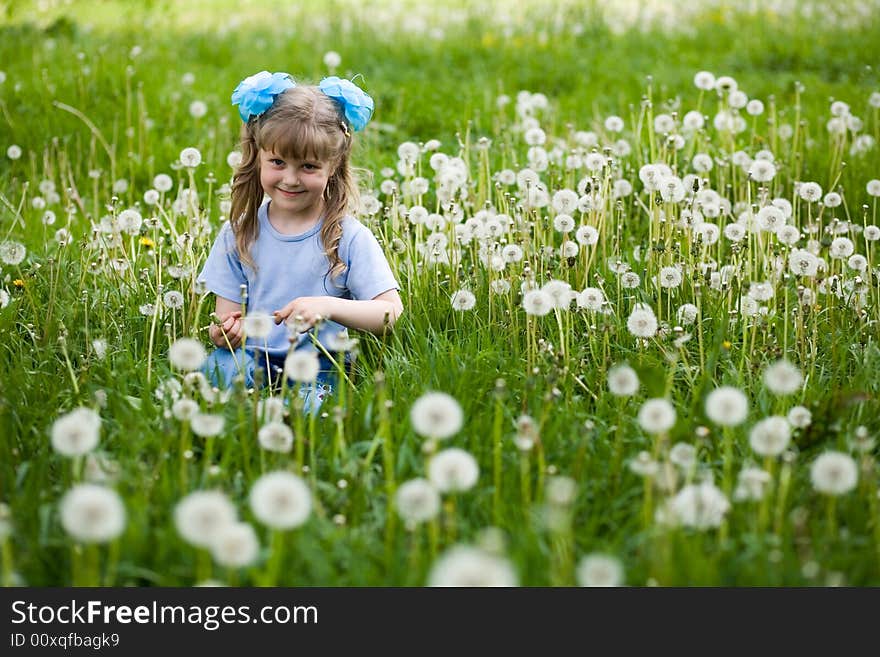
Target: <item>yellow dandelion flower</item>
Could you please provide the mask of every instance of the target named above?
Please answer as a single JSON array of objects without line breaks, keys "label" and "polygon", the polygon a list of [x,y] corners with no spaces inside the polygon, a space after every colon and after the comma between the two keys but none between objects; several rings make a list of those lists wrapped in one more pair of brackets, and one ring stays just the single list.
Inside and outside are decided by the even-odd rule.
[{"label": "yellow dandelion flower", "polygon": [[139,239],[139,241],[140,245],[152,248],[153,247],[155,247],[155,243],[151,238],[144,236]]},{"label": "yellow dandelion flower", "polygon": [[24,280],[20,279],[13,279],[13,284],[15,287],[22,288],[26,285],[25,284]]}]

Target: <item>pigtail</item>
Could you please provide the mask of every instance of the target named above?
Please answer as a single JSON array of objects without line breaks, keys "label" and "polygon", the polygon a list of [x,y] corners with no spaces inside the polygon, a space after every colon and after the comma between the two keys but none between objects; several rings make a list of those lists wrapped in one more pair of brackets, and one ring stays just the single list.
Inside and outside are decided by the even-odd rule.
[{"label": "pigtail", "polygon": [[254,262],[250,255],[250,247],[256,240],[259,232],[258,213],[264,194],[260,180],[259,157],[259,149],[248,124],[243,124],[241,132],[242,159],[233,177],[231,200],[230,222],[236,242],[239,258],[245,264],[254,269]]}]

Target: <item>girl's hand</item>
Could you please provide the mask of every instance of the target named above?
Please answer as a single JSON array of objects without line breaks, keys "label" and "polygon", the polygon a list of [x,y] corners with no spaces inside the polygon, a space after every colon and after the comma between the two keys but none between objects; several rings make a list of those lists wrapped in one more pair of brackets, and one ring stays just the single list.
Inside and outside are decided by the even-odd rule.
[{"label": "girl's hand", "polygon": [[276,324],[286,321],[290,325],[294,326],[299,332],[303,332],[314,326],[320,320],[330,318],[329,303],[332,297],[323,297],[298,297],[287,304],[281,309],[273,312]]},{"label": "girl's hand", "polygon": [[241,345],[243,329],[241,319],[241,310],[219,315],[220,324],[212,324],[209,330],[209,334],[212,341],[217,347],[235,350]]}]

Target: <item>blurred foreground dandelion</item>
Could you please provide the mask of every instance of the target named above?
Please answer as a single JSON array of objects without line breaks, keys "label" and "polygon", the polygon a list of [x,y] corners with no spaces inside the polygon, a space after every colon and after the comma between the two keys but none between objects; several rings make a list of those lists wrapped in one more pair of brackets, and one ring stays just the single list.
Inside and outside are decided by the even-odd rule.
[{"label": "blurred foreground dandelion", "polygon": [[252,486],[249,498],[251,509],[257,519],[268,527],[282,530],[296,528],[306,522],[312,510],[312,495],[308,487],[300,477],[286,471],[276,471],[261,476]]},{"label": "blurred foreground dandelion", "polygon": [[611,587],[622,586],[624,582],[624,571],[622,565],[618,559],[609,555],[594,553],[581,558],[577,566],[576,574],[578,585],[585,587]]},{"label": "blurred foreground dandelion", "polygon": [[191,371],[198,370],[204,363],[207,358],[207,353],[205,348],[200,341],[190,338],[179,338],[173,343],[169,349],[169,359],[173,367],[185,371]]},{"label": "blurred foreground dandelion", "polygon": [[489,553],[481,549],[463,545],[458,545],[451,548],[437,559],[431,568],[428,577],[428,586],[437,587],[514,587],[518,585],[518,577],[511,563],[504,557]]},{"label": "blurred foreground dandelion", "polygon": [[51,429],[51,444],[56,451],[66,456],[81,456],[93,450],[98,445],[101,422],[101,417],[93,410],[88,408],[80,407],[55,420]]},{"label": "blurred foreground dandelion", "polygon": [[419,397],[412,406],[410,412],[410,418],[414,431],[421,436],[432,439],[447,439],[460,431],[464,420],[463,412],[457,400],[449,394],[441,392],[428,392]]},{"label": "blurred foreground dandelion", "polygon": [[237,512],[231,502],[225,494],[219,491],[196,491],[186,496],[174,508],[174,521],[178,532],[186,541],[195,546],[210,548],[223,529],[237,522]]},{"label": "blurred foreground dandelion", "polygon": [[111,489],[91,483],[83,483],[75,486],[68,491],[61,500],[60,511],[62,527],[75,539],[87,543],[104,543],[112,540],[120,535],[124,529],[126,519],[125,508],[119,495]]},{"label": "blurred foreground dandelion", "polygon": [[858,470],[854,459],[845,453],[833,451],[827,451],[816,458],[810,469],[810,478],[815,490],[828,495],[837,496],[845,494],[854,489],[858,480]]},{"label": "blurred foreground dandelion", "polygon": [[468,490],[476,484],[479,476],[479,467],[474,457],[468,452],[459,448],[449,448],[439,452],[432,457],[428,466],[428,472],[431,483],[441,492],[459,492]]},{"label": "blurred foreground dandelion", "polygon": [[416,524],[430,520],[438,515],[440,508],[440,497],[436,488],[427,479],[417,478],[408,481],[400,485],[395,495],[396,508],[400,516],[408,523]]}]

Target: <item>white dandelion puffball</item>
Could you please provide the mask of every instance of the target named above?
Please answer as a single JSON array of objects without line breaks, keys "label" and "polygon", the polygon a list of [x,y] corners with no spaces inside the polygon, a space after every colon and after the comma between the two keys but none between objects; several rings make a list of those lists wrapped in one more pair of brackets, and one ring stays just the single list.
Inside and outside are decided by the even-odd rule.
[{"label": "white dandelion puffball", "polygon": [[551,296],[546,291],[539,289],[527,291],[523,297],[522,304],[525,311],[528,315],[539,316],[543,316],[549,313],[554,307],[554,302]]},{"label": "white dandelion puffball", "polygon": [[786,360],[782,359],[770,365],[764,370],[763,379],[765,386],[773,393],[777,395],[785,395],[795,393],[800,389],[803,379],[801,372],[798,368]]},{"label": "white dandelion puffball", "polygon": [[287,425],[279,421],[274,421],[268,423],[261,427],[258,433],[258,441],[261,446],[268,451],[283,453],[287,453],[291,451],[294,438],[292,429]]},{"label": "white dandelion puffball", "polygon": [[291,529],[301,526],[309,517],[312,506],[312,495],[308,487],[300,477],[286,471],[277,471],[263,475],[256,481],[251,489],[249,501],[251,509],[258,520],[269,527],[276,529]]},{"label": "white dandelion puffball", "polygon": [[583,587],[614,587],[623,585],[624,579],[624,570],[619,560],[613,556],[595,553],[583,557],[578,563],[576,573],[577,583]]},{"label": "white dandelion puffball", "polygon": [[639,410],[637,418],[639,423],[643,430],[649,433],[664,433],[674,426],[676,419],[676,412],[673,406],[668,400],[661,398],[650,399],[643,403]]},{"label": "white dandelion puffball", "polygon": [[693,445],[682,442],[678,442],[669,450],[669,458],[670,462],[678,466],[683,470],[688,471],[696,465],[697,461],[697,450]]},{"label": "white dandelion puffball", "polygon": [[709,481],[704,483],[687,485],[669,500],[665,508],[666,514],[666,519],[673,523],[698,529],[706,529],[720,526],[731,505],[723,493]]},{"label": "white dandelion puffball", "polygon": [[237,511],[225,494],[219,491],[196,491],[184,497],[174,508],[174,520],[176,528],[181,537],[189,543],[198,547],[210,548],[225,528],[237,522]]},{"label": "white dandelion puffball", "polygon": [[428,392],[419,397],[412,406],[410,412],[410,418],[414,431],[422,437],[434,439],[446,439],[457,433],[462,427],[464,418],[462,408],[455,398],[443,392]]},{"label": "white dandelion puffball", "polygon": [[190,115],[194,118],[200,118],[205,116],[208,110],[207,104],[203,101],[199,100],[195,100],[190,103],[189,110]]},{"label": "white dandelion puffball", "polygon": [[120,535],[124,529],[126,518],[124,505],[119,495],[111,489],[96,484],[85,483],[74,486],[66,493],[60,502],[60,513],[62,526],[74,539],[87,543],[104,543],[112,540]]},{"label": "white dandelion puffball", "polygon": [[705,403],[706,416],[713,422],[722,426],[736,426],[744,422],[748,414],[749,404],[746,395],[738,388],[731,386],[720,386],[707,395]]},{"label": "white dandelion puffball", "polygon": [[779,416],[770,416],[756,423],[752,428],[749,435],[749,442],[754,452],[762,456],[778,456],[788,447],[791,437],[791,428],[786,418]]},{"label": "white dandelion puffball", "polygon": [[89,453],[98,445],[101,422],[100,416],[92,409],[80,407],[56,419],[51,428],[51,444],[56,451],[65,456],[79,456]]},{"label": "white dandelion puffball", "polygon": [[767,485],[771,480],[770,474],[761,468],[747,467],[740,471],[738,478],[737,488],[734,492],[734,499],[738,501],[747,501],[745,500],[760,501],[764,496]]},{"label": "white dandelion puffball", "polygon": [[230,151],[226,156],[226,165],[227,163],[231,169],[236,169],[241,162],[244,156],[241,153],[241,151]]},{"label": "white dandelion puffball", "polygon": [[459,448],[449,448],[439,452],[432,457],[428,466],[428,477],[432,484],[441,492],[459,492],[468,490],[476,484],[479,476],[479,467],[474,457],[468,452]]},{"label": "white dandelion puffball", "polygon": [[320,364],[317,352],[301,349],[292,352],[286,357],[284,367],[284,375],[297,382],[304,383],[310,383],[315,381],[320,370]]},{"label": "white dandelion puffball", "polygon": [[19,265],[24,259],[26,255],[26,248],[21,243],[13,241],[5,241],[0,244],[0,261],[7,265],[14,266]]},{"label": "white dandelion puffball", "polygon": [[843,495],[854,489],[858,480],[857,465],[853,458],[844,453],[833,451],[826,451],[813,462],[810,471],[811,482],[815,490],[821,493],[829,495]]},{"label": "white dandelion puffball", "polygon": [[694,75],[694,83],[697,88],[703,91],[714,90],[716,81],[714,74],[707,71],[700,71]]},{"label": "white dandelion puffball", "polygon": [[182,398],[175,401],[172,405],[172,413],[175,418],[180,421],[190,421],[200,409],[199,404],[194,400],[186,398]]},{"label": "white dandelion puffball", "polygon": [[195,168],[202,162],[202,156],[199,150],[193,147],[187,147],[182,150],[179,156],[180,162],[185,168]]},{"label": "white dandelion puffball", "polygon": [[254,312],[246,315],[242,321],[242,325],[245,332],[248,337],[252,337],[258,339],[266,338],[270,333],[275,324],[273,319],[269,314],[260,312]]},{"label": "white dandelion puffball", "polygon": [[431,482],[422,478],[418,478],[403,483],[398,489],[395,495],[395,500],[397,512],[406,522],[415,524],[427,521],[436,517],[440,509],[440,497],[438,492]]},{"label": "white dandelion puffball", "polygon": [[512,565],[507,559],[470,546],[456,545],[439,557],[432,567],[428,577],[428,586],[435,587],[514,587],[518,585],[517,575]]},{"label": "white dandelion puffball", "polygon": [[168,174],[160,173],[155,176],[153,180],[153,187],[160,192],[166,192],[172,189],[173,185],[173,179]]},{"label": "white dandelion puffball", "polygon": [[613,395],[622,397],[634,395],[638,391],[640,383],[636,371],[628,365],[622,364],[614,367],[609,370],[607,376],[607,381],[609,390]]},{"label": "white dandelion puffball", "polygon": [[473,309],[476,304],[476,296],[468,290],[458,290],[451,296],[451,302],[453,309],[460,311],[467,311]]},{"label": "white dandelion puffball", "polygon": [[178,291],[173,290],[166,292],[163,296],[163,302],[167,308],[174,309],[179,309],[183,307],[184,303],[184,296]]},{"label": "white dandelion puffball", "polygon": [[225,419],[222,415],[207,413],[195,412],[190,419],[190,423],[193,433],[200,437],[206,438],[219,435],[223,431],[225,424]]},{"label": "white dandelion puffball", "polygon": [[645,304],[639,303],[633,309],[627,320],[627,328],[633,336],[643,338],[651,338],[656,334],[658,326],[656,316],[651,308]]},{"label": "white dandelion puffball", "polygon": [[225,567],[236,568],[246,567],[254,563],[259,555],[259,541],[253,528],[249,523],[237,522],[222,527],[215,537],[210,547],[212,555],[217,564]]},{"label": "white dandelion puffball", "polygon": [[805,428],[811,424],[812,418],[811,412],[805,407],[801,405],[797,405],[790,409],[787,415],[787,419],[792,426],[796,428]]},{"label": "white dandelion puffball", "polygon": [[192,338],[179,338],[170,346],[168,354],[171,365],[177,369],[185,371],[194,371],[200,369],[207,358],[207,353],[205,348],[200,341]]},{"label": "white dandelion puffball", "polygon": [[333,69],[337,67],[341,64],[341,56],[338,52],[330,50],[326,52],[323,57],[323,61],[325,65],[329,68]]},{"label": "white dandelion puffball", "polygon": [[136,209],[131,208],[121,211],[117,218],[117,224],[121,232],[131,235],[137,235],[140,231],[143,221],[142,215]]}]

